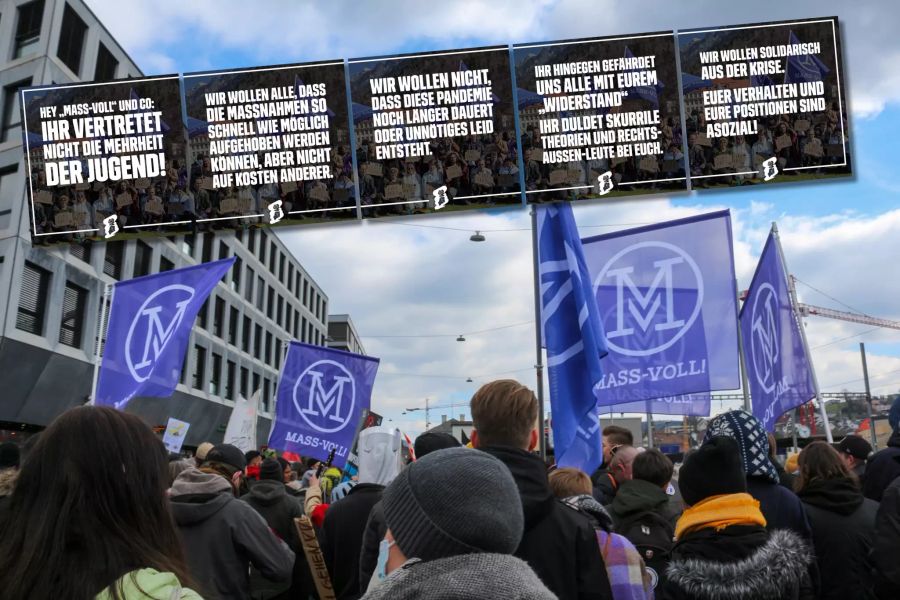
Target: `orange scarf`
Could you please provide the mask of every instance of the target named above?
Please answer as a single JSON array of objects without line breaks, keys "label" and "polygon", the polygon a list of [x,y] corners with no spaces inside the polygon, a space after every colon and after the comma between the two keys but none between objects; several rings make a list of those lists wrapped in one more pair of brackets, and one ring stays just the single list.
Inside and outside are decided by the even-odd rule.
[{"label": "orange scarf", "polygon": [[730,525],[755,525],[766,526],[766,521],[759,508],[760,503],[747,493],[736,493],[709,497],[685,510],[676,525],[675,538],[680,539],[684,534],[694,531],[707,528],[714,528],[718,531]]}]

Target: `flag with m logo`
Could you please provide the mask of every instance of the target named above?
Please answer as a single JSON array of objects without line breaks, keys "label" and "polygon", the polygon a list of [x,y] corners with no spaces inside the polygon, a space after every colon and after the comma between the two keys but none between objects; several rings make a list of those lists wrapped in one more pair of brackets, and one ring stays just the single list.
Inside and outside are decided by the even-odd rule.
[{"label": "flag with m logo", "polygon": [[95,404],[111,406],[121,410],[134,396],[166,397],[172,394],[179,380],[192,328],[197,314],[214,288],[234,262],[235,257],[119,282],[114,285],[107,332],[95,397]]},{"label": "flag with m logo", "polygon": [[609,352],[602,362],[604,374],[598,386],[599,405],[632,411],[643,405],[646,411],[688,415],[709,415],[709,391],[740,388],[736,290],[729,211],[721,211],[583,239],[584,252],[606,337]]},{"label": "flag with m logo", "polygon": [[569,202],[537,207],[538,265],[541,301],[541,320],[546,348],[555,458],[560,467],[575,467],[591,474],[602,462],[602,449],[597,406],[596,387],[604,374],[599,360],[607,352],[604,334],[592,292],[590,276],[585,262],[577,229]]},{"label": "flag with m logo", "polygon": [[372,389],[379,363],[378,359],[333,349],[291,341],[277,388],[276,418],[268,443],[269,447],[326,460],[334,447],[335,451],[332,465],[340,469],[346,463],[363,414],[370,406]]},{"label": "flag with m logo", "polygon": [[815,397],[811,363],[806,353],[797,318],[792,306],[787,275],[782,259],[777,238],[770,231],[740,314],[740,324],[753,413],[768,431],[774,431],[775,423],[781,415]]},{"label": "flag with m logo", "polygon": [[[784,78],[784,83],[799,83],[817,81],[823,80],[830,70],[820,58],[814,54],[791,55],[787,59],[786,72]],[[789,32],[788,45],[797,45],[801,43],[799,39],[793,31]]]}]

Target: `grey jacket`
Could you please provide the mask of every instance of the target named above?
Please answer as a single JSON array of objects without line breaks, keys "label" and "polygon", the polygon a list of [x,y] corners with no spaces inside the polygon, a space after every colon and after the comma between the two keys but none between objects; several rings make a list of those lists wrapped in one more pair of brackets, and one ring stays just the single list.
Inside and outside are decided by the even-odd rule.
[{"label": "grey jacket", "polygon": [[169,492],[174,516],[182,541],[191,575],[203,588],[203,595],[206,600],[237,600],[250,598],[249,568],[251,564],[265,577],[275,581],[290,581],[295,556],[285,543],[274,535],[264,519],[250,505],[233,497],[231,483],[220,476],[204,473],[195,468],[184,470],[178,477]]},{"label": "grey jacket", "polygon": [[389,574],[387,578],[364,595],[361,600],[494,600],[500,598],[507,600],[553,600],[557,597],[546,588],[526,562],[510,555],[483,553],[456,556],[425,562],[413,559]]}]

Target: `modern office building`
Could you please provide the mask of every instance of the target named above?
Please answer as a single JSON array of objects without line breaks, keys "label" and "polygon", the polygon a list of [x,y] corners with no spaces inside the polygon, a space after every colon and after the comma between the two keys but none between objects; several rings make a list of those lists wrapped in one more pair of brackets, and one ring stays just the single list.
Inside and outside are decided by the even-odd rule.
[{"label": "modern office building", "polygon": [[274,409],[274,395],[285,342],[291,338],[324,346],[327,335],[327,296],[271,231],[263,229],[106,243],[32,246],[17,90],[24,86],[142,76],[136,65],[81,0],[0,0],[0,227],[0,402],[0,429],[20,429],[24,426],[43,426],[67,408],[86,403],[91,392],[101,301],[108,283],[236,255],[236,263],[207,301],[195,324],[180,384],[171,398],[135,398],[126,409],[144,416],[152,425],[164,425],[170,416],[190,422],[186,445],[221,440],[235,398],[260,391],[259,443],[266,442]]},{"label": "modern office building", "polygon": [[342,350],[356,354],[365,355],[365,350],[362,344],[358,333],[351,319],[349,314],[336,314],[328,316],[328,330],[327,344],[329,347]]}]

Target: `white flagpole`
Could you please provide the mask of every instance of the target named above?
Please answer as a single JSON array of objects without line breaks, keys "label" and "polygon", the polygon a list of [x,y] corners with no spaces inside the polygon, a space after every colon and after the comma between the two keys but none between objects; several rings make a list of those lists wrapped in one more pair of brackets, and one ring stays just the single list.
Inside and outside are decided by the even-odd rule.
[{"label": "white flagpole", "polygon": [[543,344],[542,335],[543,323],[542,325],[540,282],[538,223],[537,211],[536,207],[532,205],[531,210],[532,241],[535,321],[536,364],[534,364],[536,380],[536,392],[539,408],[539,448],[541,459],[546,459],[546,452],[544,402],[544,395],[542,350]]},{"label": "white flagpole", "polygon": [[97,332],[92,385],[90,399],[87,405],[95,405],[100,364],[101,364],[101,349],[103,345],[103,339],[105,335],[104,324],[106,322],[107,310],[107,299],[110,299],[109,304],[111,309],[111,298],[115,287],[106,282],[101,299],[101,315],[96,330]]},{"label": "white flagpole", "polygon": [[796,292],[793,280],[787,268],[777,228],[777,224],[773,221],[772,226],[772,233],[775,239],[776,245],[783,270],[787,279],[792,311],[796,322],[800,331],[802,343],[810,366],[810,370],[816,399],[819,405],[820,412],[825,429],[826,439],[829,444],[833,444],[833,438],[824,402],[821,396],[818,380],[810,352],[803,321],[797,309],[798,302],[796,296]]}]

